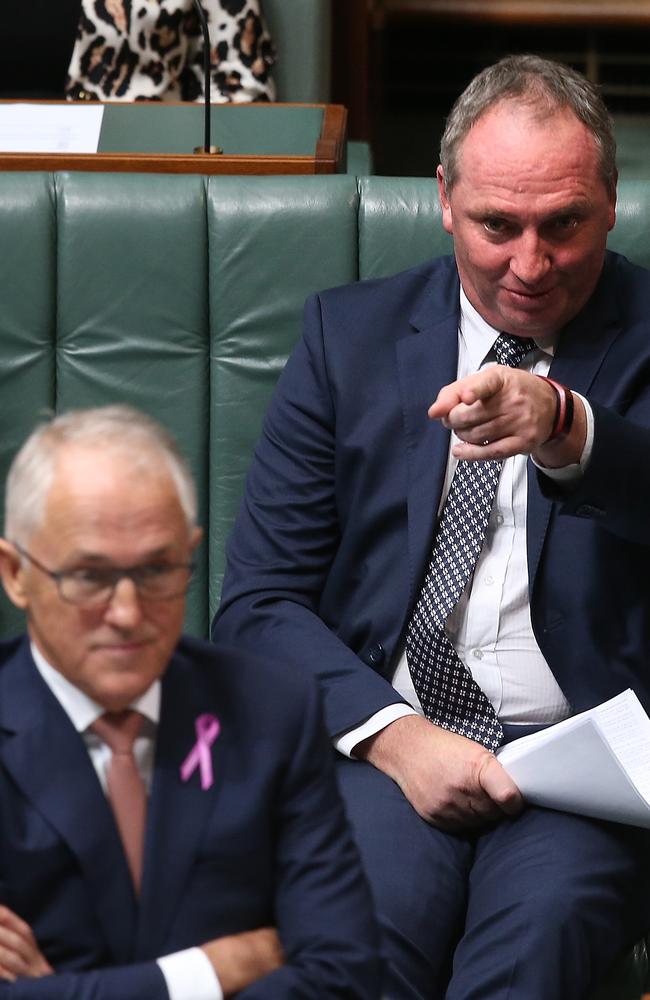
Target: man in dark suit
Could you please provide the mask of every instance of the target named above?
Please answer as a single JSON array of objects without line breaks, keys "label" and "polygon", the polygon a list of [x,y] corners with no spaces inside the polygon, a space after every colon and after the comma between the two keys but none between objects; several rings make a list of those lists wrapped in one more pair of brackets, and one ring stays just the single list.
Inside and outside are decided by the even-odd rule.
[{"label": "man in dark suit", "polygon": [[383,923],[390,998],[570,1000],[583,996],[648,923],[650,837],[646,831],[527,806],[492,752],[502,741],[554,723],[632,686],[649,709],[650,577],[647,571],[650,492],[650,276],[604,248],[615,219],[616,166],[611,121],[595,87],[567,68],[533,57],[510,57],[480,74],[459,99],[448,120],[437,174],[444,226],[454,237],[455,254],[387,279],[362,283],[313,297],[306,306],[304,336],[280,379],[249,476],[244,502],[229,548],[229,562],[214,636],[263,649],[267,644],[320,677],[329,730],[340,753],[339,778]]},{"label": "man in dark suit", "polygon": [[235,995],[249,998],[369,998],[377,996],[378,963],[370,898],[339,799],[315,683],[298,684],[283,667],[256,664],[254,657],[180,636],[193,553],[200,537],[192,478],[168,436],[150,419],[126,406],[66,414],[36,430],[14,460],[7,487],[6,538],[0,541],[0,568],[7,595],[27,614],[28,636],[3,645],[0,665],[0,978],[11,997],[44,1000],[214,1000]]}]

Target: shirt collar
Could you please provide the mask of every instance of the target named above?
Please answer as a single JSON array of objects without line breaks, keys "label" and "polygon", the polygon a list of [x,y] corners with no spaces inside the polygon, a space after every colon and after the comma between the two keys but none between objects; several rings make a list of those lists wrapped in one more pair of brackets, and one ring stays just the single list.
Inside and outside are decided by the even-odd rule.
[{"label": "shirt collar", "polygon": [[[30,646],[35,665],[44,681],[70,719],[75,729],[81,733],[107,711],[73,684],[48,662],[32,641]],[[154,724],[158,724],[160,715],[161,685],[160,680],[156,680],[140,697],[132,702],[129,707],[138,711]]]},{"label": "shirt collar", "polygon": [[[500,332],[487,323],[468,299],[461,284],[460,295],[460,317],[459,330],[464,342],[470,364],[472,370],[477,371],[487,359]],[[545,344],[543,348],[537,348],[552,357],[555,349],[555,345]]]}]

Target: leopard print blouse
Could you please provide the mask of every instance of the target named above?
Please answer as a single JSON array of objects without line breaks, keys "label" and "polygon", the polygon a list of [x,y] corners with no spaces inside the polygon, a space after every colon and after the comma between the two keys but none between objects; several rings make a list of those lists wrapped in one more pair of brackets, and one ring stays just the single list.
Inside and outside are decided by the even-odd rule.
[{"label": "leopard print blouse", "polygon": [[[71,100],[97,99],[115,101],[153,100],[196,101],[203,97],[203,37],[192,0],[82,0],[80,21],[65,88],[66,97]],[[274,100],[275,90],[270,74],[274,51],[260,8],[260,0],[202,0],[211,33],[212,100],[217,103]]]}]

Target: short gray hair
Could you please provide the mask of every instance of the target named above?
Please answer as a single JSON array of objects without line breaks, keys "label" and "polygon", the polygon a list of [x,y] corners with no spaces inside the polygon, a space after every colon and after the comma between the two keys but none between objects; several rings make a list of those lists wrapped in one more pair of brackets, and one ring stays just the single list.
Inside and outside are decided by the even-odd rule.
[{"label": "short gray hair", "polygon": [[148,470],[166,465],[177,491],[179,500],[190,531],[197,525],[197,495],[192,475],[173,438],[152,418],[128,405],[113,405],[104,407],[67,412],[39,425],[30,435],[13,460],[7,479],[5,501],[5,537],[24,545],[43,522],[46,499],[52,483],[57,458],[61,449],[68,444],[109,447],[132,456],[137,467]]},{"label": "short gray hair", "polygon": [[601,176],[608,190],[614,192],[616,184],[616,147],[612,120],[597,88],[578,72],[563,64],[532,55],[515,55],[506,57],[478,74],[456,101],[447,119],[440,149],[440,162],[443,167],[446,191],[450,191],[458,178],[460,146],[472,127],[486,111],[502,101],[514,101],[531,106],[542,118],[550,116],[561,109],[569,109],[591,131],[598,150]]}]

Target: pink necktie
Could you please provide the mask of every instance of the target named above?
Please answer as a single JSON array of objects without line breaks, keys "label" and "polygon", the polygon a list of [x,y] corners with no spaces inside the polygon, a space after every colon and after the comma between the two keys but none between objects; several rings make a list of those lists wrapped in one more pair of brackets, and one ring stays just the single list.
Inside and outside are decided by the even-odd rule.
[{"label": "pink necktie", "polygon": [[146,790],[133,755],[133,746],[144,721],[143,716],[131,709],[121,712],[104,714],[90,727],[111,750],[112,755],[107,777],[108,797],[111,805],[135,888],[139,892],[141,882],[146,816]]}]

